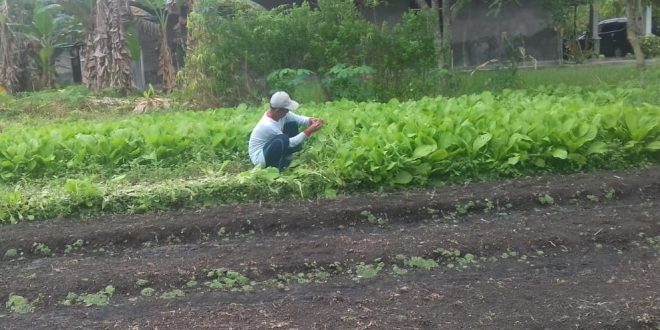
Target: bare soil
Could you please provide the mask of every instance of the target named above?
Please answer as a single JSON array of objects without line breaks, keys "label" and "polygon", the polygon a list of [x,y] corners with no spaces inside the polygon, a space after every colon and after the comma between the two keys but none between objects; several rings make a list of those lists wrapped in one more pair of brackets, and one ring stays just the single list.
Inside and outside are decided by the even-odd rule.
[{"label": "bare soil", "polygon": [[[338,199],[244,204],[204,210],[183,210],[158,214],[104,217],[95,219],[63,219],[0,226],[0,329],[179,329],[183,328],[236,329],[428,329],[449,328],[550,329],[660,329],[660,167],[625,171],[528,178],[415,191],[343,197]],[[69,293],[95,294],[110,284],[115,290],[107,305],[63,304]],[[248,283],[213,288],[213,269],[233,270],[248,278]],[[19,315],[5,305],[11,295],[22,295],[33,304],[34,312]],[[428,270],[410,263],[413,256],[427,265],[433,260],[439,265]],[[154,295],[142,295],[147,287]],[[4,254],[14,248],[18,255]]]}]

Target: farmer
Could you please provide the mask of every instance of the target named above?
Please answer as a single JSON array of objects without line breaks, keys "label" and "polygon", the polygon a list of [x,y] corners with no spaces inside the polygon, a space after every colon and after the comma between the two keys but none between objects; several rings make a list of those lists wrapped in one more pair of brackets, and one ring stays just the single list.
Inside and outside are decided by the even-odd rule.
[{"label": "farmer", "polygon": [[[292,154],[301,150],[303,141],[321,128],[324,124],[323,120],[316,118],[299,115],[291,112],[299,107],[299,103],[291,99],[287,92],[279,91],[272,95],[269,104],[269,108],[262,117],[251,133],[249,141],[249,154],[253,164],[268,167],[275,167],[281,170],[289,166],[292,160]],[[307,127],[303,132],[299,132],[299,126]]]}]

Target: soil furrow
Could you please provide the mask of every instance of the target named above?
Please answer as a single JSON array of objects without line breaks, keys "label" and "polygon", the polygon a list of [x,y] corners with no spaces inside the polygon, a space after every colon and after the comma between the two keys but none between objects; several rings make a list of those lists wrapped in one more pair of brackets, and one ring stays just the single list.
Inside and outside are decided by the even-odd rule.
[{"label": "soil furrow", "polygon": [[138,279],[148,280],[154,288],[180,287],[192,278],[202,278],[210,269],[225,268],[241,272],[253,280],[263,281],[281,274],[313,271],[309,265],[313,264],[328,271],[334,262],[350,268],[361,262],[372,263],[376,258],[395,263],[395,255],[442,259],[441,255],[435,251],[440,248],[487,257],[498,256],[511,250],[517,254],[535,256],[540,251],[544,253],[558,253],[564,250],[587,251],[597,247],[615,250],[625,249],[633,242],[644,242],[644,238],[660,236],[660,221],[650,215],[660,213],[660,202],[634,207],[627,205],[609,206],[604,210],[584,209],[571,211],[572,216],[566,218],[563,206],[538,210],[518,211],[503,215],[473,215],[447,223],[431,221],[414,225],[395,225],[384,227],[328,229],[277,237],[234,238],[228,241],[213,241],[200,244],[177,244],[152,248],[120,250],[114,253],[94,254],[79,253],[62,256],[4,263],[0,269],[0,277],[6,280],[7,285],[0,285],[0,294],[32,292],[48,293],[55,301],[45,298],[45,303],[53,303],[69,292],[96,292],[110,283],[121,293],[139,294]]},{"label": "soil furrow", "polygon": [[[198,211],[184,210],[159,214],[109,217],[85,221],[65,219],[0,227],[0,297],[0,329],[130,328],[134,329],[227,328],[261,328],[344,329],[507,328],[656,329],[660,322],[660,167],[627,171],[545,177],[475,184],[422,191],[364,195],[327,200],[237,205]],[[20,303],[35,310],[24,315],[18,314]],[[106,294],[92,295],[111,285]]]},{"label": "soil furrow", "polygon": [[248,293],[214,292],[189,292],[185,297],[173,300],[142,298],[137,302],[129,302],[126,297],[117,297],[115,305],[102,308],[48,307],[37,317],[3,316],[0,320],[9,329],[31,328],[45,329],[57,324],[59,328],[178,328],[192,323],[197,328],[268,328],[285,324],[290,328],[361,328],[371,323],[375,328],[407,328],[468,327],[547,328],[564,328],[576,326],[585,329],[619,328],[652,329],[660,320],[659,277],[653,275],[659,270],[660,261],[656,256],[633,253],[620,254],[603,251],[594,251],[584,254],[566,254],[542,259],[534,266],[510,260],[462,270],[413,271],[401,276],[384,273],[372,279],[355,281],[343,276],[334,277],[324,283],[292,286],[288,291],[269,289]]},{"label": "soil furrow", "polygon": [[183,242],[195,242],[209,235],[214,235],[222,228],[228,232],[239,232],[274,233],[280,231],[297,231],[314,230],[320,227],[347,225],[362,218],[362,212],[367,211],[375,215],[384,214],[404,223],[409,223],[427,219],[431,211],[445,216],[460,212],[467,207],[472,213],[487,210],[497,211],[522,210],[543,206],[545,195],[551,197],[553,205],[578,205],[591,202],[589,197],[607,201],[607,197],[640,202],[647,198],[660,195],[660,167],[656,167],[626,172],[610,172],[565,176],[541,177],[499,182],[477,183],[459,187],[450,187],[423,191],[388,194],[373,194],[327,200],[305,201],[292,201],[288,203],[271,203],[243,204],[206,210],[191,211],[187,210],[158,214],[106,217],[90,220],[66,219],[2,226],[0,233],[0,252],[12,248],[30,251],[36,242],[45,244],[53,251],[63,251],[67,245],[79,239],[86,241],[93,246],[116,245],[138,247],[145,242],[154,241],[165,242],[172,236]]}]

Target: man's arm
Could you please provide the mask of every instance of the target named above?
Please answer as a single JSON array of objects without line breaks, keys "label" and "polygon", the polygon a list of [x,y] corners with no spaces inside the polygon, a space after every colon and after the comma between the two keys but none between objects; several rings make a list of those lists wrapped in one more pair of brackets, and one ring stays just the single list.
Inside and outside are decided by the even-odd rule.
[{"label": "man's arm", "polygon": [[285,121],[295,121],[298,125],[306,127],[312,124],[313,123],[309,120],[312,118],[305,116],[296,114],[292,112],[288,112],[290,113],[287,113],[287,120]]}]

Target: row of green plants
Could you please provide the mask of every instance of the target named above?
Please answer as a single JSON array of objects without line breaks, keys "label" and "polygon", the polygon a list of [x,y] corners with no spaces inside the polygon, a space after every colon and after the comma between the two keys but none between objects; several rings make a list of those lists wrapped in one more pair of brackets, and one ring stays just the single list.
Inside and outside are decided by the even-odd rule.
[{"label": "row of green plants", "polygon": [[[620,101],[632,93],[627,90],[581,92],[577,89],[554,89],[554,96],[544,92],[506,91],[498,95],[487,93],[450,98],[427,98],[411,102],[365,103],[341,101],[303,107],[305,113],[327,119],[330,123],[305,155],[324,168],[335,168],[352,179],[355,173],[365,176],[367,184],[389,180],[392,172],[409,173],[431,168],[443,178],[452,173],[451,168],[469,161],[475,171],[522,172],[530,166],[568,170],[601,166],[599,155],[619,156],[633,161],[637,157],[646,157],[645,150],[655,150],[658,136],[658,106],[647,104],[632,107]],[[108,120],[53,123],[29,128],[24,126],[9,128],[0,137],[0,179],[6,183],[46,177],[66,177],[70,175],[98,172],[114,175],[140,167],[167,168],[194,161],[214,163],[245,158],[247,135],[264,110],[243,106],[236,108],[202,112],[170,112]],[[374,170],[385,165],[385,173]],[[422,178],[432,177],[427,172]]]},{"label": "row of green plants", "polygon": [[250,132],[250,127],[260,114],[255,111],[247,112],[245,107],[232,110],[201,112],[176,112],[130,117],[120,120],[60,122],[27,129],[25,127],[9,128],[0,138],[0,179],[6,182],[12,182],[22,178],[36,178],[46,176],[65,176],[70,173],[79,173],[102,171],[112,174],[127,171],[136,166],[168,167],[194,160],[219,161],[236,157],[246,150],[246,134]]},{"label": "row of green plants", "polygon": [[[247,134],[265,109],[245,106],[204,112],[177,112],[157,113],[121,119],[54,123],[38,126],[8,128],[0,137],[0,220],[8,222],[101,212],[139,212],[180,207],[212,206],[221,203],[294,197],[330,196],[350,191],[424,186],[469,180],[543,173],[559,173],[660,163],[660,106],[651,104],[629,105],[627,101],[635,92],[629,89],[594,92],[572,88],[507,91],[497,95],[485,93],[454,98],[427,98],[411,102],[361,103],[346,101],[302,106],[299,112],[327,119],[328,125],[305,145],[305,149],[295,160],[292,168],[280,173],[271,169],[252,168],[247,158]],[[129,177],[133,174],[169,172],[182,173],[177,176],[152,178],[149,182]],[[204,170],[186,173],[180,169],[190,163]]]}]

